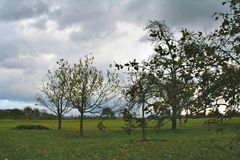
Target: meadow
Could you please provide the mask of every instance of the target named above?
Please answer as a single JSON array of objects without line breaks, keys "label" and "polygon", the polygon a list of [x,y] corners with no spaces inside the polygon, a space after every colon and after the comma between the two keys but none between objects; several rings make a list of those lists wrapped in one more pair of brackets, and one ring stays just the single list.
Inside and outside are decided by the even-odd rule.
[{"label": "meadow", "polygon": [[[190,120],[184,125],[180,127],[175,131],[170,130],[170,125],[168,124],[163,127],[159,133],[154,132],[152,128],[148,128],[146,133],[148,140],[146,141],[141,141],[141,131],[137,129],[133,131],[132,135],[127,135],[121,128],[123,125],[123,120],[119,119],[112,120],[84,120],[84,131],[85,135],[82,137],[79,136],[79,120],[64,120],[61,132],[57,130],[57,122],[53,120],[0,120],[0,160],[44,160],[48,159],[67,160],[142,160],[221,160],[234,160],[240,159],[240,145],[235,142],[230,148],[228,145],[236,134],[233,127],[240,121],[240,118],[232,118],[234,119],[224,121],[228,124],[224,128],[223,134],[215,131],[215,129],[208,131],[208,128],[202,124],[207,119],[196,119]],[[48,127],[51,129],[46,131],[34,130],[17,130],[11,129],[21,124],[43,125]],[[102,121],[107,128],[105,132],[99,131],[97,128],[97,124]]]}]

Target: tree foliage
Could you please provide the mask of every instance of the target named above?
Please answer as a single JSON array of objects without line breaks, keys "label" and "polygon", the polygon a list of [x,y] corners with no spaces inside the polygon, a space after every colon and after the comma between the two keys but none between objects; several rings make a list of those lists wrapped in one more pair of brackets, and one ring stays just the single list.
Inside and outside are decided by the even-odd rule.
[{"label": "tree foliage", "polygon": [[44,81],[41,87],[41,90],[42,94],[37,95],[36,99],[39,103],[47,108],[51,111],[57,116],[58,120],[58,128],[60,131],[61,127],[61,121],[64,114],[68,113],[71,109],[71,107],[69,101],[67,97],[69,91],[67,83],[68,83],[67,78],[67,73],[69,66],[68,62],[62,59],[58,60],[60,61],[57,61],[58,68],[52,71],[48,70],[47,76],[47,80]]},{"label": "tree foliage", "polygon": [[72,107],[78,110],[80,114],[80,135],[83,136],[83,118],[84,114],[89,113],[95,113],[99,112],[103,105],[109,101],[111,99],[114,92],[114,88],[112,88],[110,84],[109,86],[111,76],[109,72],[107,74],[108,80],[105,80],[102,72],[100,71],[95,67],[94,68],[93,62],[94,58],[90,56],[85,56],[85,58],[79,60],[79,63],[75,64],[73,64],[73,66],[69,68],[68,77],[68,81],[69,81],[68,85],[69,91],[68,95],[68,99],[71,103]]},{"label": "tree foliage", "polygon": [[228,10],[225,12],[215,12],[214,16],[216,20],[218,19],[222,21],[220,27],[211,35],[210,39],[215,47],[217,56],[219,57],[218,62],[219,68],[221,68],[220,75],[217,79],[221,88],[218,89],[218,93],[220,94],[222,99],[224,100],[226,104],[228,109],[233,109],[239,107],[240,99],[240,46],[240,0],[227,0],[222,3],[228,6]]},{"label": "tree foliage", "polygon": [[[118,84],[121,93],[126,103],[123,107],[123,115],[125,123],[125,125],[123,128],[129,135],[133,129],[137,127],[141,127],[142,131],[142,139],[146,141],[146,137],[145,130],[147,124],[146,119],[147,118],[146,113],[148,112],[148,108],[147,106],[148,104],[151,100],[153,98],[150,92],[151,85],[149,85],[147,72],[143,70],[140,70],[138,66],[140,64],[135,61],[124,64],[124,66],[128,68],[128,72],[125,76],[126,81]],[[115,64],[116,69],[122,69],[123,65],[119,64]],[[134,116],[133,110],[136,110],[136,113],[142,118],[136,118],[138,117]],[[136,122],[137,124],[134,123]]]},{"label": "tree foliage", "polygon": [[109,107],[105,107],[102,109],[101,116],[103,118],[111,119],[115,118],[115,114],[113,110]]}]

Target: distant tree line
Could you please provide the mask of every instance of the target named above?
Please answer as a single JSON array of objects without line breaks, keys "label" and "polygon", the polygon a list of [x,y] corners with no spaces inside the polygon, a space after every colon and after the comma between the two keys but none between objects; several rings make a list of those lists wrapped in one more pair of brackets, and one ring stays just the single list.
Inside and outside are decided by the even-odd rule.
[{"label": "distant tree line", "polygon": [[[6,109],[0,110],[0,119],[13,119],[18,120],[16,119],[35,120],[39,120],[37,119],[44,120],[52,120],[57,118],[56,115],[53,114],[44,109],[33,108],[29,106],[26,107],[22,109],[20,109],[14,108],[16,109]],[[89,114],[91,115],[84,115],[84,119],[114,119],[116,118],[115,113],[111,108],[107,107],[102,110],[101,114],[95,115]],[[79,119],[80,115],[68,115],[61,118],[65,119]]]},{"label": "distant tree line", "polygon": [[47,112],[48,111],[44,109],[40,110],[37,108],[33,108],[29,106],[28,106],[23,109],[10,109],[0,110],[0,119],[24,119],[28,120],[43,119],[56,119],[56,116],[52,114]]}]

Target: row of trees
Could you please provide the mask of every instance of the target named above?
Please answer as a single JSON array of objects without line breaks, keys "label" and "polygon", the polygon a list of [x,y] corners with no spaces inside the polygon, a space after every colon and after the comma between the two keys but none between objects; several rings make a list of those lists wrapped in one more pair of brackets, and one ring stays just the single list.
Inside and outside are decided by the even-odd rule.
[{"label": "row of trees", "polygon": [[[193,32],[186,29],[181,29],[181,36],[178,40],[171,31],[164,21],[151,21],[146,28],[149,35],[149,39],[153,42],[155,53],[146,61],[138,62],[134,60],[128,63],[122,64],[115,64],[116,69],[126,71],[118,76],[117,71],[112,72],[108,72],[105,80],[102,72],[93,67],[93,57],[87,57],[80,59],[78,64],[71,65],[63,59],[57,62],[58,68],[54,71],[48,71],[48,80],[43,83],[42,91],[45,96],[38,96],[36,100],[58,115],[59,125],[59,130],[61,127],[61,119],[63,114],[74,108],[78,110],[80,114],[80,135],[83,135],[83,115],[86,113],[93,113],[98,112],[102,105],[106,103],[115,96],[112,95],[117,88],[122,97],[125,107],[123,111],[128,130],[132,126],[131,120],[134,116],[133,110],[140,114],[141,119],[139,120],[142,131],[143,139],[145,139],[146,116],[156,120],[157,127],[161,126],[166,118],[170,119],[173,131],[177,128],[177,119],[184,113],[186,118],[202,113],[206,114],[208,109],[215,109],[225,105],[227,114],[235,109],[239,109],[240,95],[240,40],[239,36],[240,30],[240,0],[226,0],[223,5],[229,5],[229,10],[224,13],[215,13],[214,16],[216,20],[220,19],[222,22],[218,29],[209,35],[205,35],[201,32]],[[126,81],[121,80],[122,75]]]},{"label": "row of trees", "polygon": [[108,72],[105,80],[103,73],[93,66],[93,56],[87,56],[83,59],[80,59],[78,63],[71,65],[64,59],[57,61],[58,68],[53,71],[49,70],[47,76],[47,80],[43,82],[42,89],[42,95],[37,95],[37,100],[40,104],[45,106],[51,111],[57,115],[58,119],[58,129],[61,130],[61,122],[63,115],[70,111],[72,109],[78,109],[80,116],[80,135],[83,136],[83,118],[86,113],[92,114],[100,112],[100,108],[115,96],[113,94],[115,89],[111,84],[109,86],[110,80],[113,76]]}]

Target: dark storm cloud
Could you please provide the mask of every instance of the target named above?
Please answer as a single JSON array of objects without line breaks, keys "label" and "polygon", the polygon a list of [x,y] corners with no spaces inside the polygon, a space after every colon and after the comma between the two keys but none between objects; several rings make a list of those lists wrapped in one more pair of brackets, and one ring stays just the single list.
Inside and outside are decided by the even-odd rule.
[{"label": "dark storm cloud", "polygon": [[31,18],[42,14],[48,11],[48,5],[45,1],[37,0],[1,0],[0,5],[0,20],[5,21],[10,21],[28,18]]}]

